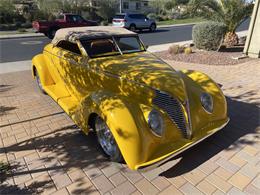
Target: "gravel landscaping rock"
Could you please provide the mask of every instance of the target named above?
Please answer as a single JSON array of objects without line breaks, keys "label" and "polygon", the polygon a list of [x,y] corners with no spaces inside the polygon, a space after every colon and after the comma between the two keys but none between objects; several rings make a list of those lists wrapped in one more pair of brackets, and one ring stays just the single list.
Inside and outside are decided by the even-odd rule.
[{"label": "gravel landscaping rock", "polygon": [[242,53],[243,49],[242,47],[236,47],[232,48],[222,49],[223,50],[218,52],[214,51],[207,51],[197,50],[193,48],[193,53],[189,54],[184,53],[172,55],[167,52],[169,51],[157,52],[154,54],[161,58],[167,60],[181,61],[183,62],[194,63],[212,65],[234,65],[246,62],[252,60],[251,58],[234,59],[245,55]]}]

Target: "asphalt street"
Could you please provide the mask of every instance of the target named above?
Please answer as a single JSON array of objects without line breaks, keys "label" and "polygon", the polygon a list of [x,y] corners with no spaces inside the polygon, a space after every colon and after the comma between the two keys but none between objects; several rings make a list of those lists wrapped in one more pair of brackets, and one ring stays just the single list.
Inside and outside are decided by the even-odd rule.
[{"label": "asphalt street", "polygon": [[[36,37],[32,38],[20,38],[4,39],[0,40],[0,63],[9,62],[28,60],[32,59],[33,56],[41,52],[46,44],[50,42],[50,39],[43,37]],[[145,45],[156,45],[177,42],[184,41],[192,39],[192,25],[186,25],[182,26],[178,26],[158,28],[156,32],[151,33],[147,31],[139,33],[141,38]],[[249,25],[249,20],[247,20],[241,24],[237,30],[240,31],[247,30]]]}]

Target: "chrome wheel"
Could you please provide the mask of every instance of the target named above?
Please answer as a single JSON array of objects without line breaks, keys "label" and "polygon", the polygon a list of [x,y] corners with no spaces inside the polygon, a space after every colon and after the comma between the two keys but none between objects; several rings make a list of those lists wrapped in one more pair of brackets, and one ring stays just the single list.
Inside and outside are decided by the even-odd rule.
[{"label": "chrome wheel", "polygon": [[46,93],[43,88],[42,86],[38,72],[36,70],[36,74],[35,75],[37,84],[40,90],[43,94],[47,94]]},{"label": "chrome wheel", "polygon": [[105,154],[110,157],[111,160],[118,162],[122,161],[122,157],[120,151],[114,138],[109,128],[103,119],[99,117],[97,117],[95,123],[95,128],[97,135],[98,141]]}]

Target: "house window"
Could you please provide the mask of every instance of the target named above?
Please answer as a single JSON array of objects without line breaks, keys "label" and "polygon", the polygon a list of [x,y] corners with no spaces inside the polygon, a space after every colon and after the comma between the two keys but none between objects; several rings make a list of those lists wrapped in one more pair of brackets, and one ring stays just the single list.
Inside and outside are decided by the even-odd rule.
[{"label": "house window", "polygon": [[140,2],[136,2],[136,10],[140,10],[141,8],[141,3]]},{"label": "house window", "polygon": [[129,2],[123,2],[123,9],[129,9]]},{"label": "house window", "polygon": [[143,5],[144,7],[148,7],[148,2],[144,2]]}]

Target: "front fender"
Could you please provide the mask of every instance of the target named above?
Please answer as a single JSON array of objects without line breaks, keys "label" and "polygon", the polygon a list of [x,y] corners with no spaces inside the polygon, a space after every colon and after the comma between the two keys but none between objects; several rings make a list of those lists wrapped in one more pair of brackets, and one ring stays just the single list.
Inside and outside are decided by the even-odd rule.
[{"label": "front fender", "polygon": [[[192,123],[192,127],[195,132],[205,126],[211,122],[227,119],[227,106],[226,99],[222,91],[218,85],[211,78],[205,74],[197,71],[189,70],[184,70],[179,72],[181,76],[184,81],[189,101],[190,108],[190,112]],[[212,95],[213,101],[213,113],[207,113],[203,108],[201,104],[200,97],[202,92],[206,92]]]},{"label": "front fender", "polygon": [[130,105],[125,101],[123,97],[107,92],[102,92],[101,91],[93,93],[82,101],[77,113],[74,117],[74,121],[78,121],[76,123],[82,125],[85,133],[87,133],[88,129],[86,129],[88,121],[84,117],[88,116],[92,113],[95,113],[102,117],[106,122],[110,129],[126,162],[131,169],[134,169],[136,164],[142,162],[146,154],[142,155],[142,148],[144,148],[144,131],[145,131],[142,127],[143,122],[142,119],[142,113],[138,106]]},{"label": "front fender", "polygon": [[34,79],[36,75],[36,71],[37,71],[40,77],[41,82],[44,88],[44,86],[55,84],[48,69],[46,60],[45,59],[44,54],[37,54],[32,60],[32,75]]}]

